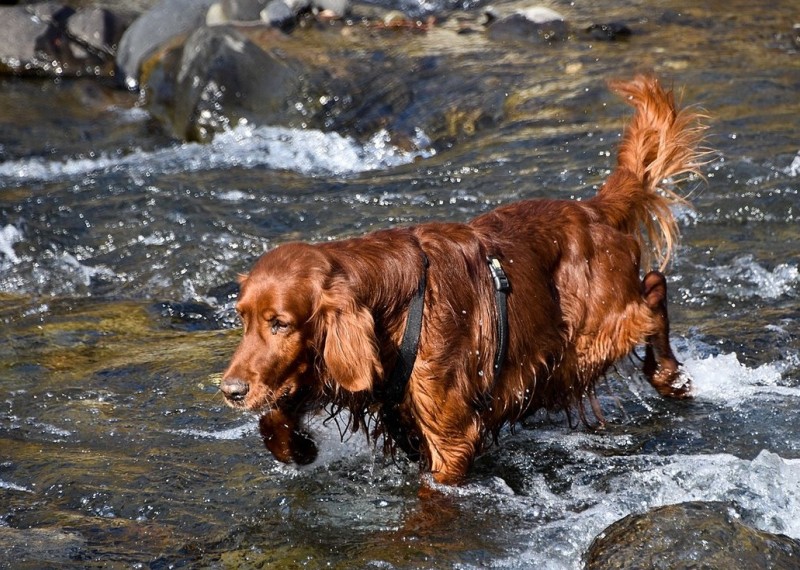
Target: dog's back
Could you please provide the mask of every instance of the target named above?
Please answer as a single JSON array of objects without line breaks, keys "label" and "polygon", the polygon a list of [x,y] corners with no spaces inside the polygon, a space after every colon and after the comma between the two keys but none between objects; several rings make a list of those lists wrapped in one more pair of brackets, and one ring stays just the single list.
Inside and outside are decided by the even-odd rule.
[{"label": "dog's back", "polygon": [[685,200],[661,184],[664,180],[697,171],[702,153],[697,149],[703,133],[696,114],[676,108],[673,95],[661,88],[656,79],[641,75],[630,81],[611,84],[636,110],[624,133],[616,168],[596,196],[587,201],[555,200],[530,200],[502,206],[471,222],[502,255],[512,287],[509,303],[510,330],[514,330],[502,379],[497,379],[494,397],[498,404],[487,423],[499,426],[541,408],[568,408],[593,395],[595,381],[616,361],[628,355],[638,343],[657,343],[658,350],[647,349],[653,362],[647,376],[665,396],[685,397],[690,389],[687,379],[678,377],[678,364],[669,348],[665,298],[666,284],[662,274],[649,274],[643,286],[640,269],[643,245],[664,267],[679,234],[670,206]]}]

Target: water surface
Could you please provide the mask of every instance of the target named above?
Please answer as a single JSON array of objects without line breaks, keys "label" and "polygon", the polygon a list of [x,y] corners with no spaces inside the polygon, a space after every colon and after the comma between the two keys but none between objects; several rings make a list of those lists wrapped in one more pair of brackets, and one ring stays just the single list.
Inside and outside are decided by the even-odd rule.
[{"label": "water surface", "polygon": [[[576,39],[552,46],[496,43],[474,33],[446,43],[442,31],[409,35],[404,48],[414,57],[437,57],[440,67],[491,79],[511,94],[503,119],[448,147],[407,154],[379,130],[360,142],[337,134],[243,125],[205,146],[181,143],[163,135],[132,95],[89,82],[0,79],[0,537],[3,564],[34,568],[52,565],[80,567],[481,568],[578,568],[591,539],[610,523],[630,513],[685,500],[733,501],[747,523],[800,539],[800,346],[798,194],[800,190],[800,56],[790,37],[797,6],[786,0],[766,8],[743,2],[627,4],[604,2],[553,4],[574,22],[625,21],[635,32],[628,41],[611,43]],[[418,499],[419,475],[414,465],[385,459],[357,435],[342,440],[336,423],[312,422],[322,447],[318,462],[299,470],[276,463],[259,442],[256,418],[228,410],[217,393],[218,378],[240,337],[232,309],[236,278],[267,248],[288,240],[328,240],[425,220],[464,220],[520,197],[589,197],[614,165],[613,149],[628,109],[606,91],[604,80],[651,68],[712,116],[709,142],[717,151],[692,189],[693,208],[679,211],[683,240],[669,274],[674,343],[697,384],[697,399],[681,404],[659,399],[630,363],[622,363],[600,390],[607,427],[571,429],[563,416],[537,416],[479,459],[466,485],[435,501]]]}]

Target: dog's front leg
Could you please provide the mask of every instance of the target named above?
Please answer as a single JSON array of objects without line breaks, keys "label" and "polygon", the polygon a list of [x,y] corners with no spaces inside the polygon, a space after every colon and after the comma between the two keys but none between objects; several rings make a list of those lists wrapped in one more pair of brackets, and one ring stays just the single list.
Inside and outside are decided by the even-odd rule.
[{"label": "dog's front leg", "polygon": [[295,463],[303,465],[313,462],[317,456],[317,448],[310,435],[299,427],[299,421],[298,417],[278,409],[271,409],[259,419],[259,427],[262,438],[266,447],[273,455],[278,460],[285,463]]}]

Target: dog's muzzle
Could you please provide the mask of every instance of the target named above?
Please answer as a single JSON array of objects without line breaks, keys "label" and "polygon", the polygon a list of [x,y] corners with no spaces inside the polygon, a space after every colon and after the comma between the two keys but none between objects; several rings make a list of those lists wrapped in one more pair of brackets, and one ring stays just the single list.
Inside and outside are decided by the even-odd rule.
[{"label": "dog's muzzle", "polygon": [[241,404],[245,398],[249,390],[249,384],[238,378],[231,378],[229,379],[223,379],[220,385],[220,389],[226,399],[233,404]]}]

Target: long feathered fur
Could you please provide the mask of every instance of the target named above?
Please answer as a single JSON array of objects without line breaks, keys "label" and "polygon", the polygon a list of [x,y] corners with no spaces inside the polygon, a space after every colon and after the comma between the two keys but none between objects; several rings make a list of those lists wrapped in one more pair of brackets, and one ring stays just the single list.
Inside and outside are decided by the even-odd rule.
[{"label": "long feathered fur", "polygon": [[600,204],[608,224],[636,237],[642,247],[646,263],[653,257],[662,272],[667,265],[679,236],[678,226],[671,209],[673,205],[688,205],[687,200],[671,189],[689,175],[699,175],[699,169],[704,163],[706,152],[701,148],[705,127],[702,123],[703,115],[690,108],[677,109],[673,92],[665,90],[654,76],[640,75],[629,81],[612,81],[609,86],[636,110],[626,128],[618,152],[617,167],[598,193],[595,202]]}]

